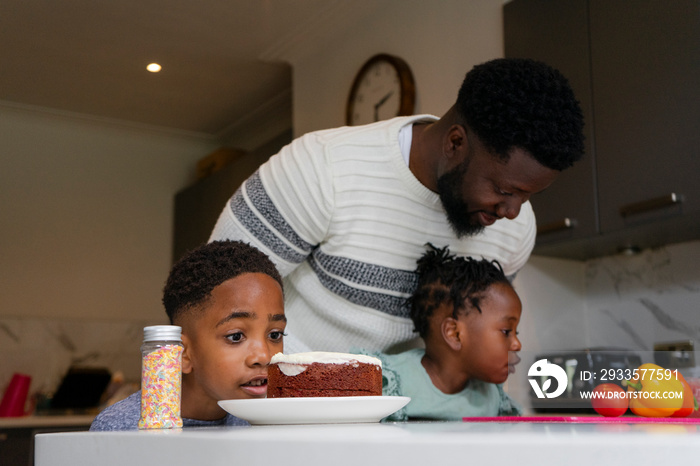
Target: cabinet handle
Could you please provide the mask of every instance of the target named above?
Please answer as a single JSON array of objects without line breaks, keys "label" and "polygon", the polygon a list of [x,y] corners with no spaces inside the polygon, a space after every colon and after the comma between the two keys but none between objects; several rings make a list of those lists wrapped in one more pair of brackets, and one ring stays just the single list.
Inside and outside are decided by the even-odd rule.
[{"label": "cabinet handle", "polygon": [[671,194],[623,206],[620,209],[620,214],[623,218],[626,217],[638,214],[657,210],[683,202],[683,196],[675,193],[669,193]]},{"label": "cabinet handle", "polygon": [[576,219],[565,218],[564,219],[554,222],[537,227],[537,235],[547,234],[555,232],[574,228],[576,225]]}]

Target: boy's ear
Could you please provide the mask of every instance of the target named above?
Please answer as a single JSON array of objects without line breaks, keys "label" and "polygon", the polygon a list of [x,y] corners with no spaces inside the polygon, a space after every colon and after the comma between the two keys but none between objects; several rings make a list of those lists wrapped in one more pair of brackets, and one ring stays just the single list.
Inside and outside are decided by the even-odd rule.
[{"label": "boy's ear", "polygon": [[451,349],[458,352],[462,347],[462,338],[464,337],[463,332],[459,324],[458,320],[450,316],[442,320],[441,327],[441,332],[444,340]]},{"label": "boy's ear", "polygon": [[182,355],[182,373],[186,374],[191,372],[193,367],[192,360],[190,354],[192,346],[190,341],[186,334],[182,334],[182,341],[184,349]]}]

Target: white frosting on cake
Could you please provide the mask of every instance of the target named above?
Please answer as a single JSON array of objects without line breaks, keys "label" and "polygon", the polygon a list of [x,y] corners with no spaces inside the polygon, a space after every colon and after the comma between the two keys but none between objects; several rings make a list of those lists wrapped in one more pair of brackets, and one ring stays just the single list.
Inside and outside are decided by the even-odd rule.
[{"label": "white frosting on cake", "polygon": [[[286,366],[293,365],[300,365],[305,366],[314,363],[339,364],[346,364],[355,361],[361,363],[372,364],[381,367],[382,365],[381,360],[372,356],[357,354],[330,352],[306,352],[302,353],[296,353],[287,355],[282,353],[278,353],[272,356],[270,364],[278,364],[285,375],[289,375],[282,368],[282,363]],[[303,372],[303,368],[296,373]]]},{"label": "white frosting on cake", "polygon": [[297,375],[303,372],[307,369],[308,365],[295,364],[291,364],[280,362],[278,362],[277,365],[279,369],[284,375],[288,377],[292,377]]}]

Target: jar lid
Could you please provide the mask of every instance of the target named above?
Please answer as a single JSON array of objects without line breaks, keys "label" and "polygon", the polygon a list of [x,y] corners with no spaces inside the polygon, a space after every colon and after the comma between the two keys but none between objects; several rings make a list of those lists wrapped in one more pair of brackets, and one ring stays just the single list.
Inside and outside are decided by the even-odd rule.
[{"label": "jar lid", "polygon": [[149,326],[144,328],[144,341],[181,341],[181,332],[182,330],[180,326],[170,325],[159,325],[157,326]]}]

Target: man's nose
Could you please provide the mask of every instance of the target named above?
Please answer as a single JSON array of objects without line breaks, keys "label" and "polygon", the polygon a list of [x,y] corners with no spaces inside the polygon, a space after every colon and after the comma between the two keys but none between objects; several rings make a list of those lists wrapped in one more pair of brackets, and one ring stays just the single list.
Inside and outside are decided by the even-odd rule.
[{"label": "man's nose", "polygon": [[514,219],[518,216],[522,203],[519,198],[513,196],[502,202],[498,204],[496,210],[496,214],[501,218]]}]

